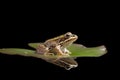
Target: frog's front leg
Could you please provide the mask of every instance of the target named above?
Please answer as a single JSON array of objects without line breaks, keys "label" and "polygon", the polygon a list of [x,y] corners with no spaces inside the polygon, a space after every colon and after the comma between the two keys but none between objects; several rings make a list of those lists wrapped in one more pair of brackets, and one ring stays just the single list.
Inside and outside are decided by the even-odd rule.
[{"label": "frog's front leg", "polygon": [[66,48],[62,48],[63,53],[67,54],[68,55],[72,53]]},{"label": "frog's front leg", "polygon": [[54,48],[54,52],[55,52],[57,56],[63,56],[64,54],[61,49],[60,45],[59,45]]},{"label": "frog's front leg", "polygon": [[[64,50],[62,50],[60,45],[56,46],[54,49],[55,53],[57,53],[58,59],[61,58],[65,57],[69,57],[71,55],[67,54],[71,52],[68,51],[68,53],[63,51]],[[66,50],[67,52],[67,49]]]}]

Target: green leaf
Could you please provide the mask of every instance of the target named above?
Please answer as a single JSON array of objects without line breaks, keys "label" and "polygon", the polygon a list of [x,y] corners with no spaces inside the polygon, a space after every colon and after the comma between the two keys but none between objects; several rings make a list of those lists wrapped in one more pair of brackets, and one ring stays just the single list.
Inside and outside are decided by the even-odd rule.
[{"label": "green leaf", "polygon": [[[80,44],[72,44],[72,45],[68,47],[68,51],[69,49],[71,53],[70,56],[73,57],[98,57],[104,55],[104,54],[108,52],[107,51],[105,47],[106,46],[101,46],[88,48]],[[33,48],[36,49],[40,43],[29,43],[28,45]]]},{"label": "green leaf", "polygon": [[105,47],[105,46],[92,47],[88,48],[82,47],[81,45],[77,44],[72,44],[69,48],[68,46],[68,50],[69,50],[73,53],[69,55],[72,55],[70,56],[77,57],[98,57],[104,55],[106,52],[107,54],[107,51]]},{"label": "green leaf", "polygon": [[29,56],[35,54],[35,51],[33,50],[24,49],[14,48],[2,48],[4,49],[0,49],[0,53],[2,53],[12,55],[18,55]]},{"label": "green leaf", "polygon": [[35,49],[39,46],[40,43],[28,43],[28,47],[29,46]]},{"label": "green leaf", "polygon": [[36,54],[36,51],[27,49],[13,48],[2,48],[4,49],[0,49],[0,53],[12,55],[18,55],[25,56],[29,56],[39,58],[45,59],[44,60],[52,58],[57,58],[59,56],[46,56],[38,54]]}]

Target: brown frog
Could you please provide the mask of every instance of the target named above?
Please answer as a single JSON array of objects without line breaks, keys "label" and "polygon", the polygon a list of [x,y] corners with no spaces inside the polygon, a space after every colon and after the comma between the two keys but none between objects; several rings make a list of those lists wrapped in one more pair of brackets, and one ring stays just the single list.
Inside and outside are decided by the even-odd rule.
[{"label": "brown frog", "polygon": [[70,33],[72,32],[67,32],[67,33],[54,38],[49,39],[47,40],[43,43],[38,46],[37,51],[38,54],[47,55],[52,55],[65,56],[69,56],[70,52],[71,51],[67,50],[67,47],[72,44],[72,43],[78,39],[78,36],[74,34]]}]

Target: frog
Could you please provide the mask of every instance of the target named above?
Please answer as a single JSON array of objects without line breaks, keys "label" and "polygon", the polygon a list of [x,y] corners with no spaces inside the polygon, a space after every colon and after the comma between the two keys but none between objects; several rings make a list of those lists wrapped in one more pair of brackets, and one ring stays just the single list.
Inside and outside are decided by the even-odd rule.
[{"label": "frog", "polygon": [[72,32],[68,32],[64,34],[53,38],[47,40],[43,43],[40,43],[38,47],[37,48],[37,53],[39,54],[46,55],[50,55],[65,56],[70,56],[71,52],[66,48],[68,47],[74,42],[78,39],[78,36],[74,34],[70,33]]}]

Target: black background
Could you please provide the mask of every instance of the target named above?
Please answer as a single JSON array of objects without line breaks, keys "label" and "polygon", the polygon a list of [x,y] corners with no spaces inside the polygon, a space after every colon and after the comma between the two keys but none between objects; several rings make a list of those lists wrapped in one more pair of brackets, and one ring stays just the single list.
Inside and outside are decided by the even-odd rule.
[{"label": "black background", "polygon": [[45,40],[53,37],[58,36],[67,32],[71,32],[78,35],[79,39],[75,42],[81,44],[82,44],[88,47],[93,47],[103,45],[105,45],[108,51],[108,53],[100,57],[96,58],[80,58],[76,59],[79,65],[78,67],[69,71],[65,70],[65,69],[46,62],[40,59],[31,57],[18,56],[14,55],[14,56],[2,54],[0,54],[0,69],[2,74],[5,75],[11,75],[13,76],[9,76],[13,78],[14,75],[19,77],[38,78],[38,79],[42,78],[51,80],[54,79],[54,80],[61,79],[75,79],[80,78],[87,79],[85,78],[94,79],[108,77],[112,77],[113,65],[114,64],[113,59],[113,49],[112,51],[113,43],[113,36],[114,28],[112,27],[113,23],[111,21],[112,18],[108,7],[103,7],[95,5],[96,6],[83,6],[79,8],[59,8],[53,9],[48,7],[45,9],[40,8],[39,10],[30,8],[23,8],[19,7],[15,8],[10,8],[8,7],[2,12],[1,19],[2,20],[0,25],[1,27],[0,32],[1,36],[0,41],[0,48],[22,48],[33,49],[29,47],[28,48],[27,43],[34,42],[41,42],[45,41]]}]

